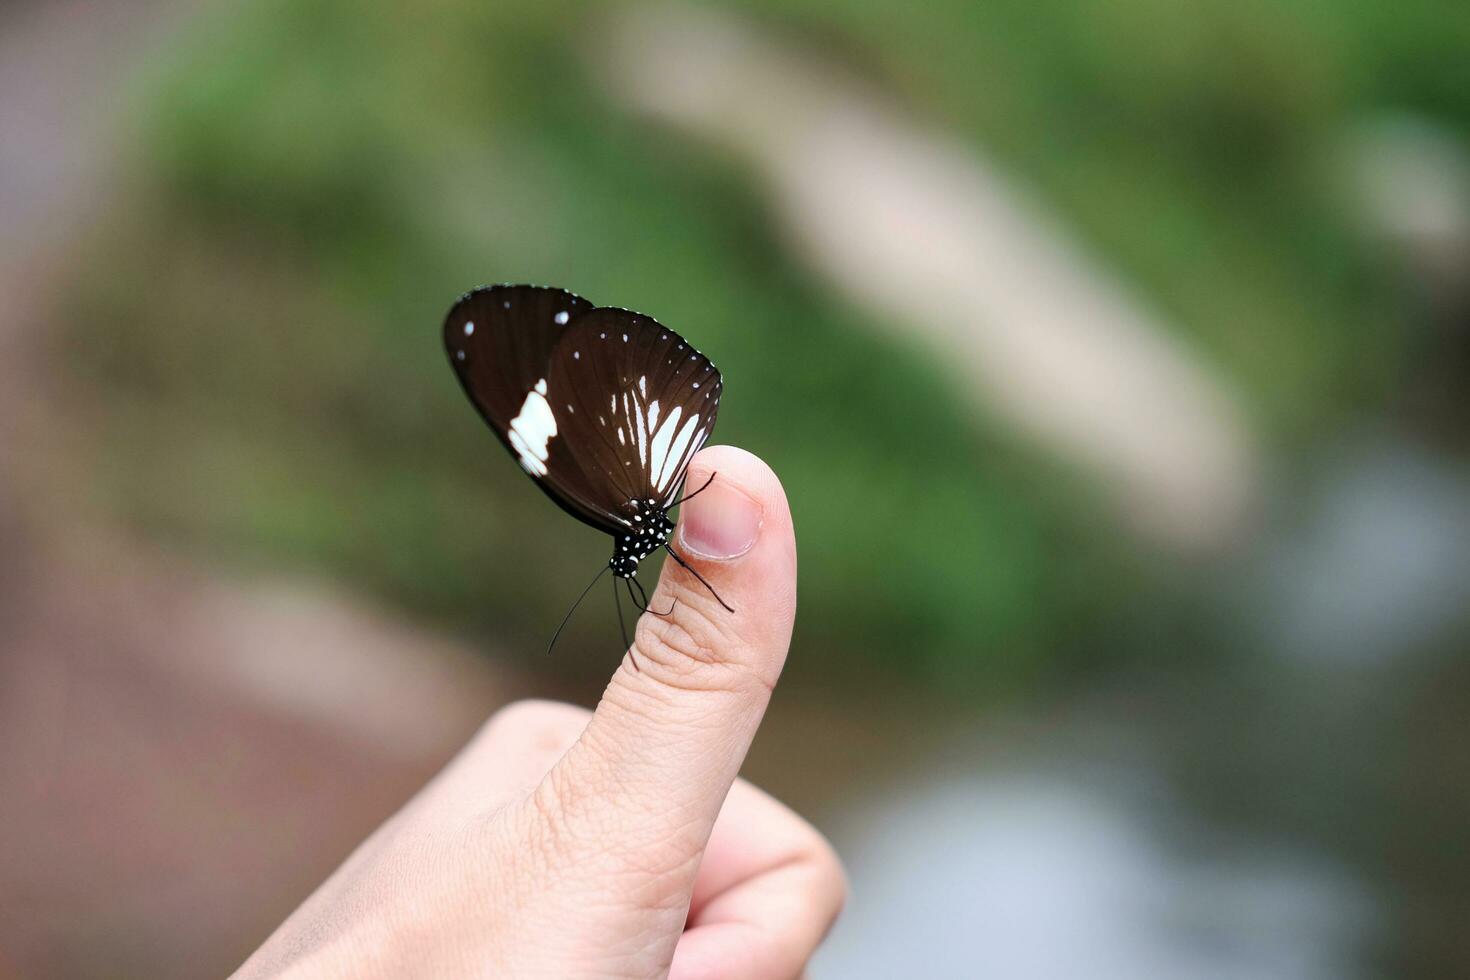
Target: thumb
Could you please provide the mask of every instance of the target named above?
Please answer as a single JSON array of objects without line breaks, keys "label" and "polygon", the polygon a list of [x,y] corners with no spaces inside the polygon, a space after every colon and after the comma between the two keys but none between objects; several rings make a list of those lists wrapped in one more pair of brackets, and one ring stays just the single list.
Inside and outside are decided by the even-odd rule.
[{"label": "thumb", "polygon": [[795,612],[796,558],[791,518],[783,490],[774,473],[759,458],[733,447],[713,447],[700,452],[690,464],[686,486],[700,488],[713,475],[713,482],[683,505],[671,546],[735,612],[728,611],[692,572],[667,557],[649,609],[671,610],[667,616],[643,615],[637,625],[635,642],[614,675],[586,730],[542,784],[544,811],[554,814],[561,836],[604,853],[619,851],[660,880],[660,890],[682,887],[686,897],[714,821],[745,756],[786,658]]}]

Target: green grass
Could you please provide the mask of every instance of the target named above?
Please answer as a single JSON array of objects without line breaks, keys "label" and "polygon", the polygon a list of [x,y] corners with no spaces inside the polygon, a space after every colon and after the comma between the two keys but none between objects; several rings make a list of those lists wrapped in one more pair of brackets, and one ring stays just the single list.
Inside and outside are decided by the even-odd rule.
[{"label": "green grass", "polygon": [[[81,407],[95,431],[100,506],[216,556],[337,574],[413,609],[532,648],[607,550],[598,536],[566,520],[529,485],[464,402],[438,348],[437,325],[454,296],[481,281],[546,281],[658,316],[713,355],[727,379],[717,440],[743,445],[771,461],[789,488],[802,546],[801,641],[811,664],[882,663],[940,679],[1000,677],[1028,669],[1158,586],[1159,571],[1133,553],[1090,486],[978,419],[927,349],[913,349],[808,278],[784,250],[756,190],[729,160],[645,126],[613,106],[579,65],[578,45],[598,4],[443,1],[397,10],[329,0],[274,1],[221,12],[148,79],[135,170],[98,232],[72,305],[65,362],[88,393]],[[939,2],[923,5],[750,2],[736,5],[808,44],[815,38],[904,98],[917,114],[996,155],[1069,217],[1091,245],[1229,374],[1269,441],[1305,440],[1377,397],[1402,317],[1349,227],[1323,154],[1360,112],[1415,107],[1470,130],[1467,17],[1452,4],[1184,3]],[[590,616],[579,637],[603,636],[609,625]]]}]

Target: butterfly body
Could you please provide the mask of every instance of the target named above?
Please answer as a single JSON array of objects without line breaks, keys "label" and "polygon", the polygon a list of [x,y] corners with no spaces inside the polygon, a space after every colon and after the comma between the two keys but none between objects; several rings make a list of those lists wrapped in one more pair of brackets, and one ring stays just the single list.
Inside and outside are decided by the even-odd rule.
[{"label": "butterfly body", "polygon": [[615,537],[613,554],[609,562],[609,566],[614,575],[621,578],[633,578],[637,573],[639,562],[666,544],[675,526],[666,513],[650,507],[649,515],[635,533]]},{"label": "butterfly body", "polygon": [[446,317],[442,334],[450,364],[473,405],[532,480],[566,512],[615,539],[608,567],[617,578],[633,579],[642,560],[667,545],[674,526],[667,513],[679,502],[689,461],[712,432],[722,389],[721,374],[703,354],[651,317],[618,308],[598,307],[569,292],[549,287],[502,285],[477,289],[459,298]]}]

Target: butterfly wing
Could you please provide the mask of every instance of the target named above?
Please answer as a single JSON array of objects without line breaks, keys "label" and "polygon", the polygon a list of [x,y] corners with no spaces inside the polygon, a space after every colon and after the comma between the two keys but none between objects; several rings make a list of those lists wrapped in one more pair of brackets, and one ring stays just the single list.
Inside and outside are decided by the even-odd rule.
[{"label": "butterfly wing", "polygon": [[443,337],[449,361],[466,393],[485,421],[536,482],[560,507],[585,522],[613,534],[611,519],[578,491],[586,482],[574,457],[558,437],[557,421],[546,399],[548,369],[551,353],[572,318],[593,309],[590,302],[561,289],[520,285],[498,285],[469,292],[452,307],[444,322]]},{"label": "butterfly wing", "polygon": [[598,308],[575,316],[554,347],[547,376],[548,398],[562,444],[574,452],[583,476],[577,491],[618,524],[627,527],[636,509],[634,501],[666,508],[676,502],[690,458],[702,447],[713,429],[722,387],[721,375],[712,363],[682,338],[650,317],[620,309]]},{"label": "butterfly wing", "polygon": [[450,310],[444,322],[444,344],[451,364],[467,394],[491,428],[508,444],[509,427],[538,381],[544,380],[551,352],[572,316],[592,308],[591,303],[561,289],[516,285],[496,285],[466,293]]}]

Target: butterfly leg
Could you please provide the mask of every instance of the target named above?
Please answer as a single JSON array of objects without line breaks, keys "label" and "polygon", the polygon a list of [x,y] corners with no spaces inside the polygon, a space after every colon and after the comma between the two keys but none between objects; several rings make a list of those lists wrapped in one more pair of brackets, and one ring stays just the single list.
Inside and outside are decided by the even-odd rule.
[{"label": "butterfly leg", "polygon": [[666,617],[672,614],[678,600],[672,600],[669,611],[659,612],[650,608],[647,595],[643,587],[636,577],[630,579],[630,597],[631,595],[631,587],[636,586],[642,599],[641,612],[647,612],[658,617]]},{"label": "butterfly leg", "polygon": [[716,599],[728,612],[732,613],[736,611],[724,601],[708,582],[666,543],[664,547],[668,554],[674,558],[676,562],[691,573]]},{"label": "butterfly leg", "polygon": [[712,472],[710,476],[705,483],[697,490],[683,497],[679,500],[669,505],[667,509],[671,509],[687,501],[707,489],[713,482],[717,474]]}]

